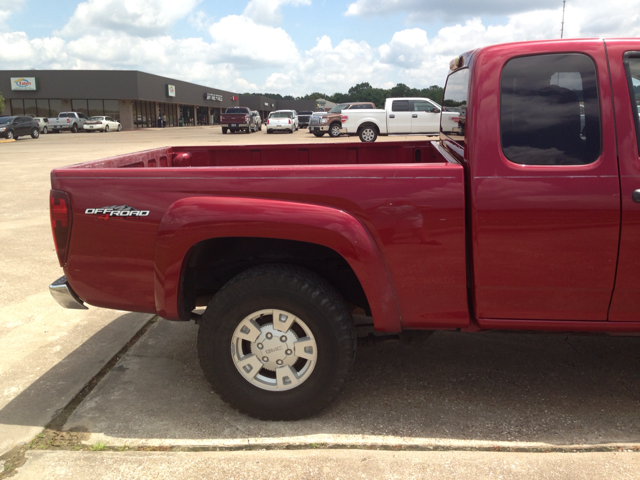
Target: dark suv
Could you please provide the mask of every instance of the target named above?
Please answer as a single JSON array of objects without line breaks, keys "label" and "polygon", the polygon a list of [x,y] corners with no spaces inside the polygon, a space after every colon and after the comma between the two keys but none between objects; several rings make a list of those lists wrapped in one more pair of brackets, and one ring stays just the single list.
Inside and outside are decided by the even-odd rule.
[{"label": "dark suv", "polygon": [[0,136],[9,139],[17,139],[21,136],[29,135],[33,138],[39,138],[40,132],[38,122],[31,117],[25,116],[7,116],[5,117],[0,117]]}]

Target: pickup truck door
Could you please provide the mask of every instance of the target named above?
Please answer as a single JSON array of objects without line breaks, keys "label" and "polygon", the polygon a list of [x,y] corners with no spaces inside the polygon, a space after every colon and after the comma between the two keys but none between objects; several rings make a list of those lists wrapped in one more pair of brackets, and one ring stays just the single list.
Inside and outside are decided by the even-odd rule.
[{"label": "pickup truck door", "polygon": [[429,102],[424,100],[412,100],[413,108],[411,127],[411,133],[419,134],[434,133],[439,133],[440,113],[439,109]]},{"label": "pickup truck door", "polygon": [[411,127],[413,111],[412,112],[411,100],[393,100],[391,103],[391,107],[390,111],[387,111],[387,124],[388,134],[406,134],[411,132]]},{"label": "pickup truck door", "polygon": [[612,100],[607,63],[602,40],[582,44],[583,53],[566,53],[561,47],[533,47],[529,56],[514,58],[508,47],[492,51],[491,61],[477,63],[474,75],[483,80],[474,87],[473,98],[482,100],[473,103],[467,136],[474,139],[474,147],[469,154],[475,309],[478,319],[497,320],[607,320],[616,271],[620,223],[620,193]]},{"label": "pickup truck door", "polygon": [[611,69],[611,77],[614,91],[621,190],[622,218],[619,259],[614,292],[609,313],[609,321],[640,321],[640,197],[640,129],[638,101],[640,97],[636,92],[640,91],[640,44],[636,41],[632,43],[628,40],[605,40]]}]

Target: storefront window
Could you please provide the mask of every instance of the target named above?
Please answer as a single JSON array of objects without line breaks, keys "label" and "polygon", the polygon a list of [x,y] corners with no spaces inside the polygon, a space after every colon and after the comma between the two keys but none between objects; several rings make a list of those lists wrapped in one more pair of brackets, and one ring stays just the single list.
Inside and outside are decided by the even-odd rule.
[{"label": "storefront window", "polygon": [[75,112],[80,112],[86,115],[89,115],[88,110],[87,104],[87,100],[81,100],[73,99],[72,102],[72,110]]},{"label": "storefront window", "polygon": [[59,99],[50,99],[49,102],[50,112],[50,116],[53,117],[57,117],[60,112],[62,112],[62,101]]},{"label": "storefront window", "polygon": [[120,121],[119,106],[117,100],[104,100],[104,114],[111,117],[117,121]]},{"label": "storefront window", "polygon": [[40,117],[50,117],[49,106],[49,100],[47,99],[38,99],[36,100],[37,108],[37,116]]},{"label": "storefront window", "polygon": [[22,99],[12,99],[11,102],[11,114],[14,115],[24,115],[24,104]]},{"label": "storefront window", "polygon": [[24,99],[24,103],[25,115],[28,115],[37,116],[36,104],[36,100],[34,99]]},{"label": "storefront window", "polygon": [[96,116],[100,116],[105,115],[104,111],[103,102],[102,100],[88,100],[88,115],[89,117]]}]

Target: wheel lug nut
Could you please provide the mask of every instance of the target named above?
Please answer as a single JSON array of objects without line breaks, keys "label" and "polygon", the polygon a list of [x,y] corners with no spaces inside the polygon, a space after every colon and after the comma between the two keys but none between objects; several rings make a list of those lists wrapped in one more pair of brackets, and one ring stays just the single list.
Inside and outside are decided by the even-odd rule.
[{"label": "wheel lug nut", "polygon": [[274,336],[270,333],[267,333],[266,336],[267,339],[270,339]]},{"label": "wheel lug nut", "polygon": [[262,343],[258,343],[257,346],[257,348],[261,350],[263,349],[263,345]]},{"label": "wheel lug nut", "polygon": [[293,353],[291,349],[287,349],[285,352],[286,355],[291,355]]},{"label": "wheel lug nut", "polygon": [[282,335],[280,338],[281,342],[283,342],[283,343],[287,341],[287,337],[286,335]]},{"label": "wheel lug nut", "polygon": [[269,358],[265,356],[261,359],[266,363],[269,361]]},{"label": "wheel lug nut", "polygon": [[282,360],[278,360],[276,361],[277,365],[282,365],[283,363],[283,361]]}]

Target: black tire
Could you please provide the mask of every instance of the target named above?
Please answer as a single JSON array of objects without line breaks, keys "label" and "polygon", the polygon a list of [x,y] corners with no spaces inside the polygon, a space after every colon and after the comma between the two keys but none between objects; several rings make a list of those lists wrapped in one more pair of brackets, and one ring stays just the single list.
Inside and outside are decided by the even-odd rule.
[{"label": "black tire", "polygon": [[[355,356],[355,338],[351,315],[339,293],[321,276],[296,266],[270,264],[252,268],[236,276],[223,287],[210,302],[202,318],[198,335],[198,352],[201,366],[214,391],[226,402],[241,412],[262,420],[295,420],[311,416],[331,403],[341,390],[350,374]],[[234,362],[235,349],[231,349],[238,326],[248,317],[266,309],[280,309],[302,320],[313,336],[315,360],[309,374],[297,385],[284,390],[260,388],[243,376]],[[259,317],[261,330],[269,328],[271,316]],[[270,373],[261,366],[256,377]],[[309,361],[294,355],[303,364]],[[268,355],[279,349],[265,350]],[[248,340],[241,341],[240,345],[250,344]],[[245,351],[242,355],[253,356]],[[278,374],[271,372],[275,379]]]},{"label": "black tire", "polygon": [[47,134],[48,133],[48,129],[45,125],[45,127],[43,127],[43,131],[42,132],[43,134]]},{"label": "black tire", "polygon": [[122,128],[121,124],[118,124],[117,130],[119,133],[122,129]]},{"label": "black tire", "polygon": [[378,134],[376,127],[371,125],[365,125],[358,130],[358,135],[361,141],[367,143],[371,143],[376,141]]},{"label": "black tire", "polygon": [[109,131],[109,127],[110,126],[106,125],[105,124],[104,133],[108,133]]},{"label": "black tire", "polygon": [[226,127],[222,127],[222,134],[227,134],[228,129]]},{"label": "black tire", "polygon": [[37,128],[33,128],[31,132],[31,136],[34,140],[35,139],[39,138],[40,135],[39,128],[35,127]]},{"label": "black tire", "polygon": [[324,132],[314,132],[313,135],[317,137],[321,137],[324,136]]},{"label": "black tire", "polygon": [[8,130],[6,136],[7,139],[17,139],[13,131],[9,130]]},{"label": "black tire", "polygon": [[272,134],[272,130],[268,129],[267,130],[267,134]]},{"label": "black tire", "polygon": [[339,137],[341,134],[340,130],[342,125],[338,123],[334,123],[330,126],[329,131],[329,136],[333,138]]},{"label": "black tire", "polygon": [[71,128],[71,132],[73,133],[77,133],[78,131],[78,129],[77,124],[73,124]]}]

